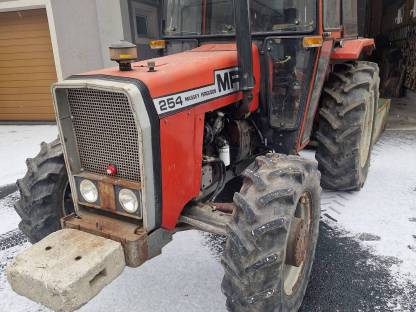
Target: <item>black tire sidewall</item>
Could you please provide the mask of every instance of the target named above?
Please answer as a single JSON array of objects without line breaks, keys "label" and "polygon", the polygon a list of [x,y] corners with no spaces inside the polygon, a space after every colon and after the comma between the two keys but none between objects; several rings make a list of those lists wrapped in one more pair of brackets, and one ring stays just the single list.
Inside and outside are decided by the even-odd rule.
[{"label": "black tire sidewall", "polygon": [[59,212],[59,219],[60,219],[65,216],[64,203],[64,196],[68,186],[69,188],[69,180],[65,170],[64,169],[64,174],[63,176],[56,185],[56,190],[57,194],[56,199],[54,196],[54,202],[55,200],[56,207],[60,207]]}]

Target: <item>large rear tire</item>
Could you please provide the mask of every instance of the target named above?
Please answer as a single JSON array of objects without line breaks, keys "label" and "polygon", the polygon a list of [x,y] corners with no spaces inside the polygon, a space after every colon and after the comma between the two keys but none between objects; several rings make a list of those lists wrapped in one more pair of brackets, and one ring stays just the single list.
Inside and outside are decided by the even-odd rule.
[{"label": "large rear tire", "polygon": [[328,189],[342,191],[360,190],[365,183],[369,170],[376,112],[379,99],[379,86],[380,82],[378,65],[370,62],[353,62],[336,65],[324,89],[319,117],[319,129],[316,136],[319,143],[316,155],[322,175],[322,186]]},{"label": "large rear tire", "polygon": [[26,235],[31,243],[36,243],[45,237],[61,228],[60,219],[65,215],[73,212],[73,206],[61,144],[58,139],[49,144],[42,143],[40,152],[34,159],[27,159],[26,163],[28,170],[24,178],[17,181],[18,189],[20,193],[20,199],[16,202],[15,207],[16,211],[22,219],[19,225],[20,230]]},{"label": "large rear tire", "polygon": [[228,236],[222,260],[225,272],[222,287],[223,292],[227,298],[227,309],[233,312],[256,312],[297,311],[302,303],[310,276],[318,237],[320,213],[320,176],[315,162],[308,161],[299,157],[270,154],[258,158],[254,170],[247,169],[244,174],[245,179],[241,191],[234,196],[235,211],[228,229]]}]

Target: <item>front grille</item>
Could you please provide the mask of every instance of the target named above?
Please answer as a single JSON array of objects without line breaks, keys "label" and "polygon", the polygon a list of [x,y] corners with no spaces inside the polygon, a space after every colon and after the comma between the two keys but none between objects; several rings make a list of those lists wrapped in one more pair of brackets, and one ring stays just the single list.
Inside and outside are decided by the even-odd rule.
[{"label": "front grille", "polygon": [[103,175],[107,175],[106,170],[109,164],[114,164],[117,168],[117,177],[137,182],[141,182],[140,158],[141,146],[141,134],[137,129],[132,111],[127,96],[122,93],[83,88],[78,88],[74,89],[68,89],[68,100],[71,112],[74,131],[79,152],[80,160],[83,170],[89,172]]}]

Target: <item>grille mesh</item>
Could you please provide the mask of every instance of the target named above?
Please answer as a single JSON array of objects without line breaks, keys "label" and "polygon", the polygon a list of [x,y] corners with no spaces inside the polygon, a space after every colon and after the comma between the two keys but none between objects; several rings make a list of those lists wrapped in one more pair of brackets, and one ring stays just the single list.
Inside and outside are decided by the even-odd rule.
[{"label": "grille mesh", "polygon": [[80,156],[81,165],[84,170],[93,173],[107,175],[106,170],[109,163],[114,165],[118,168],[116,177],[131,180],[137,182],[141,182],[140,159],[141,144],[142,140],[135,123],[133,114],[131,110],[127,96],[122,93],[83,88],[76,89],[68,89],[68,100],[70,107],[74,129]]}]

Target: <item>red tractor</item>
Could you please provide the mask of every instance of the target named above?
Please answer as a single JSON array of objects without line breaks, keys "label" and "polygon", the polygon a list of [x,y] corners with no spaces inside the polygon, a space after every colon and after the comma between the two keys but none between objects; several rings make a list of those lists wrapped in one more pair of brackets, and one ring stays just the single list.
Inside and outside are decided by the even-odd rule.
[{"label": "red tractor", "polygon": [[[158,254],[174,232],[192,228],[228,236],[222,260],[225,272],[222,287],[230,311],[296,311],[301,305],[308,283],[318,238],[321,186],[334,190],[360,190],[366,180],[375,130],[379,97],[379,69],[375,63],[363,61],[375,49],[373,40],[357,37],[357,0],[252,0],[165,0],[163,4],[163,40],[151,43],[154,48],[161,47],[166,55],[149,61],[135,62],[137,49],[124,42],[111,47],[112,59],[119,63],[119,67],[73,76],[53,86],[54,101],[60,138],[49,144],[43,143],[40,155],[27,161],[29,170],[24,178],[18,181],[21,197],[15,209],[22,218],[20,228],[34,244],[60,228],[71,228],[120,242],[123,247],[126,265],[136,267]],[[301,158],[298,153],[312,141],[318,141],[316,156],[317,162]]]}]

